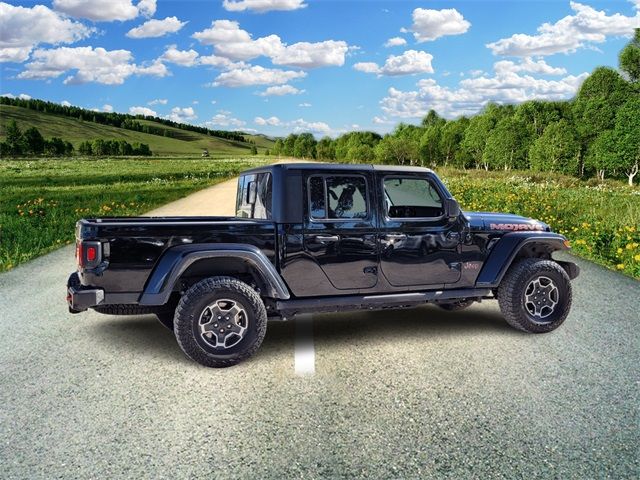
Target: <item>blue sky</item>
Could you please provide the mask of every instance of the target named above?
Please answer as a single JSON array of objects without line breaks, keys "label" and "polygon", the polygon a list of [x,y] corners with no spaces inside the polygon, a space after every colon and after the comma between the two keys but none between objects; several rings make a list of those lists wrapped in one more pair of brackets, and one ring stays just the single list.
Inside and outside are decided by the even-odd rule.
[{"label": "blue sky", "polygon": [[108,111],[147,113],[219,129],[255,130],[275,135],[308,130],[321,137],[359,128],[387,132],[400,121],[417,122],[431,107],[448,118],[474,114],[488,102],[517,103],[533,98],[558,99],[571,97],[587,74],[597,65],[617,66],[617,55],[640,20],[640,0],[436,1],[208,0],[190,1],[152,0],[56,0],[35,2],[0,2],[0,41],[1,95],[22,95]]}]

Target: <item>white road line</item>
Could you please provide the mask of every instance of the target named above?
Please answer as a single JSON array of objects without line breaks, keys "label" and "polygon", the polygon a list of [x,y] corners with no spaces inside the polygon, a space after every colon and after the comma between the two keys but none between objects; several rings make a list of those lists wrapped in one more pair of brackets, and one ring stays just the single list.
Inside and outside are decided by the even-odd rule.
[{"label": "white road line", "polygon": [[313,339],[313,317],[309,314],[296,316],[295,321],[295,374],[301,376],[308,376],[315,374],[315,355]]}]

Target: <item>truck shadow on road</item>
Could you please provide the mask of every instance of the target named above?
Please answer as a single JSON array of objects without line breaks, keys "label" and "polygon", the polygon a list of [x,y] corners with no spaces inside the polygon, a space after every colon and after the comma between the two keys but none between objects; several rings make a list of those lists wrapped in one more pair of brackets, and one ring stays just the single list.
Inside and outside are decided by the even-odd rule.
[{"label": "truck shadow on road", "polygon": [[[425,306],[406,310],[364,311],[335,314],[314,314],[313,340],[317,348],[330,349],[339,349],[356,342],[361,345],[380,343],[425,340],[446,336],[462,337],[472,335],[523,335],[508,326],[498,311],[475,307],[459,312],[446,312],[434,306]],[[91,334],[107,344],[136,353],[147,353],[155,357],[163,357],[173,360],[186,360],[178,346],[172,332],[163,327],[154,317],[149,315],[130,317],[105,317],[93,325]],[[289,356],[293,349],[296,333],[294,321],[269,323],[265,340],[254,360],[265,359],[285,353]]]}]

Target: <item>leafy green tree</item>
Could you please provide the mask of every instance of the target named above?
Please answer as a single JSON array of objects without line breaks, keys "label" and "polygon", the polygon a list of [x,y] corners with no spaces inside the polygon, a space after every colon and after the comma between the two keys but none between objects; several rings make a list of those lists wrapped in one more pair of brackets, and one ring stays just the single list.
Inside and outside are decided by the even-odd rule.
[{"label": "leafy green tree", "polygon": [[297,135],[293,134],[289,134],[284,141],[283,150],[283,155],[291,157],[294,156],[294,148],[295,142],[297,138]]},{"label": "leafy green tree", "polygon": [[73,155],[75,149],[72,143],[68,141],[64,141],[64,153],[66,156],[70,156]]},{"label": "leafy green tree", "polygon": [[442,154],[440,146],[442,128],[445,122],[435,122],[426,127],[420,139],[420,156],[422,165],[427,165],[434,168],[438,165],[442,163]]},{"label": "leafy green tree", "polygon": [[640,28],[636,28],[633,39],[627,45],[620,53],[619,58],[619,63],[620,69],[626,73],[632,82],[640,82]]},{"label": "leafy green tree", "polygon": [[24,138],[21,130],[15,120],[11,120],[7,125],[5,131],[5,142],[7,146],[8,154],[13,156],[22,155],[25,150]]},{"label": "leafy green tree", "polygon": [[65,154],[65,142],[60,138],[56,137],[52,137],[52,138],[45,142],[45,150],[44,150],[47,155],[54,156],[61,156]]},{"label": "leafy green tree", "polygon": [[44,153],[45,140],[40,133],[38,129],[32,126],[25,131],[23,135],[23,140],[25,148],[25,152],[31,154],[38,155]]},{"label": "leafy green tree", "polygon": [[389,134],[380,141],[375,148],[375,158],[377,162],[392,165],[409,165],[413,164],[419,155],[417,142],[411,141]]},{"label": "leafy green tree", "polygon": [[316,154],[316,141],[314,137],[311,133],[301,133],[296,139],[294,143],[294,156],[300,158],[315,158]]},{"label": "leafy green tree", "polygon": [[464,138],[465,132],[469,124],[469,120],[464,116],[456,120],[446,122],[442,128],[441,132],[439,148],[445,166],[453,164],[462,168],[466,168],[465,161],[465,156],[461,154],[462,150],[461,144]]},{"label": "leafy green tree", "polygon": [[618,159],[616,152],[616,133],[612,130],[607,130],[599,134],[589,147],[588,153],[586,159],[586,165],[595,171],[597,176],[600,180],[604,180],[606,174],[612,174],[615,170]]},{"label": "leafy green tree", "polygon": [[516,107],[515,116],[519,119],[531,125],[536,136],[542,135],[546,127],[550,124],[558,121],[562,119],[571,119],[571,112],[569,103],[565,101],[561,102],[552,102],[537,100],[532,100],[523,103]]},{"label": "leafy green tree", "polygon": [[628,179],[628,184],[632,187],[634,178],[638,173],[640,165],[640,95],[636,95],[628,100],[619,110],[616,116],[615,138],[616,142],[617,166]]},{"label": "leafy green tree", "polygon": [[267,149],[265,151],[265,156],[270,156],[270,151],[271,150]]},{"label": "leafy green tree", "polygon": [[320,140],[316,146],[316,158],[324,160],[335,160],[336,156],[335,147],[335,143],[330,137],[326,136]]},{"label": "leafy green tree", "polygon": [[491,132],[486,142],[486,146],[483,152],[483,164],[487,165],[496,169],[500,168],[505,170],[514,169],[524,169],[528,168],[528,163],[527,154],[531,140],[531,133],[524,122],[513,116],[511,117],[505,117],[497,123],[496,127]]},{"label": "leafy green tree", "polygon": [[567,120],[560,120],[547,126],[543,133],[532,145],[529,152],[529,157],[530,165],[533,170],[555,172],[559,172],[575,176],[579,174],[579,166],[580,144],[577,139],[573,128]]},{"label": "leafy green tree", "polygon": [[370,145],[364,143],[360,144],[355,144],[348,149],[347,156],[347,160],[353,163],[365,163],[372,162],[375,158],[375,153],[374,148]]},{"label": "leafy green tree", "polygon": [[432,108],[422,120],[421,123],[422,127],[430,127],[436,125],[442,126],[446,120],[439,116],[439,114],[434,110]]},{"label": "leafy green tree", "polygon": [[257,155],[258,152],[256,146],[254,145],[252,145],[250,151],[251,155]]},{"label": "leafy green tree", "polygon": [[278,138],[275,143],[273,149],[273,154],[277,156],[279,156],[283,154],[284,146],[283,140],[280,138]]},{"label": "leafy green tree", "polygon": [[89,141],[85,141],[81,142],[78,148],[78,151],[80,155],[86,155],[84,156],[92,155],[92,143]]},{"label": "leafy green tree", "polygon": [[494,120],[483,113],[471,118],[467,128],[461,145],[464,152],[472,161],[477,169],[482,166],[488,171],[489,164],[483,162],[486,143],[490,133],[494,126]]}]

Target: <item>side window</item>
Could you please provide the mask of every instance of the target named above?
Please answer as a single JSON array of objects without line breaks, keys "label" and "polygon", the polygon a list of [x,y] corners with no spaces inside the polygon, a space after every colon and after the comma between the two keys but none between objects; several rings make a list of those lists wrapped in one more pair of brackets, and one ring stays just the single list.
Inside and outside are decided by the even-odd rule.
[{"label": "side window", "polygon": [[[239,178],[238,185],[236,205],[236,216],[241,218],[264,219],[272,219],[272,182],[270,173],[259,173],[257,174],[244,175]],[[255,192],[255,197],[252,193]]]},{"label": "side window", "polygon": [[384,179],[385,203],[388,217],[393,218],[423,218],[438,217],[444,214],[443,203],[442,199],[437,191],[428,179],[414,178],[392,178],[388,177]]},{"label": "side window", "polygon": [[366,184],[365,178],[358,176],[312,176],[309,180],[309,200],[310,206],[309,210],[312,218],[317,219],[361,219],[367,217]]},{"label": "side window", "polygon": [[321,219],[326,218],[326,202],[325,183],[322,177],[315,176],[310,178],[309,183],[309,189],[310,211],[311,217]]}]

